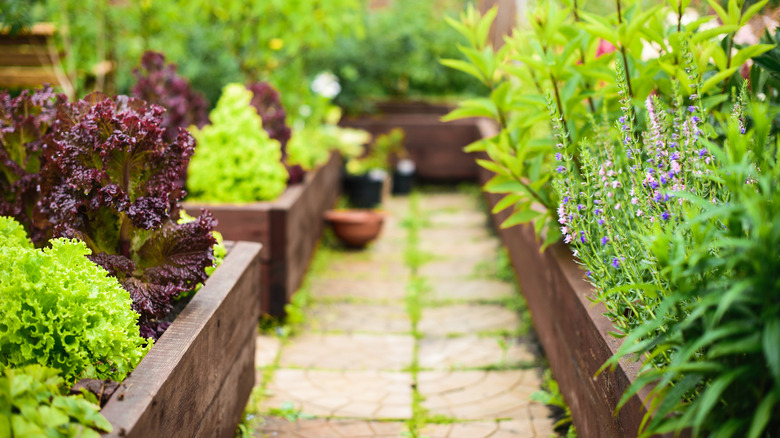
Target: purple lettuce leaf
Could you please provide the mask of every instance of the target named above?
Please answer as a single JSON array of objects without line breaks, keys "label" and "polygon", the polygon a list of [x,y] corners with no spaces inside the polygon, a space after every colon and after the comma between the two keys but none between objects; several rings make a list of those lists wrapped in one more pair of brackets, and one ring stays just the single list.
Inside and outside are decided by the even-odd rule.
[{"label": "purple lettuce leaf", "polygon": [[144,333],[159,333],[165,328],[157,321],[170,311],[174,299],[182,292],[191,289],[206,279],[205,269],[213,264],[213,245],[215,241],[211,234],[216,222],[207,212],[193,223],[177,224],[181,199],[184,194],[180,177],[194,151],[195,141],[186,130],[180,129],[174,141],[166,141],[161,123],[163,111],[161,107],[123,96],[109,98],[101,94],[91,94],[80,102],[63,105],[53,127],[55,134],[49,139],[45,149],[40,208],[51,220],[54,236],[78,238],[86,242],[94,254],[90,258],[118,279],[131,295]]},{"label": "purple lettuce leaf", "polygon": [[281,102],[279,94],[271,85],[265,82],[258,82],[247,85],[247,89],[253,93],[253,97],[250,103],[261,117],[264,129],[268,134],[270,138],[275,139],[281,143],[283,156],[286,157],[286,145],[291,136],[291,130],[286,124],[286,112]]},{"label": "purple lettuce leaf", "polygon": [[166,64],[164,54],[147,50],[142,56],[141,66],[133,71],[137,81],[132,90],[132,95],[147,102],[159,105],[167,110],[163,116],[162,125],[165,131],[165,140],[172,142],[178,137],[178,128],[187,128],[192,125],[201,128],[208,123],[208,102],[202,94],[192,89],[188,81],[177,74],[177,67],[174,63]]},{"label": "purple lettuce leaf", "polygon": [[51,87],[47,87],[31,92],[25,89],[18,97],[12,98],[5,90],[0,95],[0,215],[13,217],[24,226],[33,242],[40,246],[49,239],[49,225],[45,215],[41,214],[36,205],[39,197],[41,159],[47,136],[51,135],[51,127],[57,117],[58,109],[65,101],[65,96],[54,93]]}]

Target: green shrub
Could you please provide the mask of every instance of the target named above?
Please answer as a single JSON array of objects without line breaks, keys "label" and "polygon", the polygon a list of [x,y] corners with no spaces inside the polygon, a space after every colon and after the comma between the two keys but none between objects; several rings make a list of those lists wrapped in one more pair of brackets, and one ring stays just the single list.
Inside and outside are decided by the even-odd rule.
[{"label": "green shrub", "polygon": [[68,386],[81,378],[107,378],[120,381],[135,367],[152,345],[140,337],[137,322],[138,316],[132,309],[129,293],[123,289],[115,278],[86,258],[90,252],[84,243],[76,240],[56,239],[51,241],[51,248],[38,250],[20,236],[21,226],[10,218],[0,217],[0,315],[0,366],[18,367],[31,364],[41,364],[60,370]]},{"label": "green shrub", "polygon": [[63,381],[56,370],[38,365],[31,365],[17,369],[7,369],[0,372],[0,437],[100,437],[100,431],[111,432],[112,425],[100,414],[98,406],[79,396],[66,397],[59,394]]},{"label": "green shrub", "polygon": [[281,161],[281,146],[279,142],[270,138],[263,128],[261,118],[250,104],[253,94],[240,84],[231,84],[224,87],[222,96],[210,116],[212,123],[199,130],[193,130],[193,135],[197,141],[196,151],[189,165],[187,185],[192,199],[214,202],[248,202],[273,200],[284,192],[288,175],[287,171]]}]

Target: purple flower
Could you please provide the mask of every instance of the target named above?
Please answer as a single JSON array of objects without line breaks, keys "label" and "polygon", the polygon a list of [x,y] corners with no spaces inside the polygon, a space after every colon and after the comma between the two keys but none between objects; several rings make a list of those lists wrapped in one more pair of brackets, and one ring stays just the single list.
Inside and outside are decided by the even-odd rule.
[{"label": "purple flower", "polygon": [[587,240],[585,236],[585,232],[583,231],[581,231],[580,239],[582,243],[587,243]]},{"label": "purple flower", "polygon": [[676,151],[671,155],[670,159],[675,161],[680,159],[680,155],[678,151],[677,153]]},{"label": "purple flower", "polygon": [[559,166],[555,169],[560,173],[565,173],[566,169],[564,166]]},{"label": "purple flower", "polygon": [[693,116],[692,118],[693,122],[697,123],[701,121],[701,119],[697,116]]},{"label": "purple flower", "polygon": [[691,113],[695,112],[695,107],[692,105],[691,104],[688,108],[688,109]]},{"label": "purple flower", "polygon": [[586,274],[587,274],[588,278],[589,276],[590,278],[592,273],[589,269]]},{"label": "purple flower", "polygon": [[563,157],[562,159],[562,154],[560,153],[556,153],[555,156],[556,160],[561,161],[562,161]]},{"label": "purple flower", "polygon": [[606,236],[605,236],[601,238],[601,243],[602,245],[606,245],[609,241],[608,237]]},{"label": "purple flower", "polygon": [[621,124],[625,124],[626,122],[626,117],[624,116],[622,116],[618,119]]},{"label": "purple flower", "polygon": [[567,196],[566,195],[563,199],[563,203],[566,204],[567,204],[570,198]]},{"label": "purple flower", "polygon": [[577,207],[578,211],[583,211],[581,210],[585,208],[586,207],[582,204],[578,204]]},{"label": "purple flower", "polygon": [[660,192],[656,192],[654,198],[655,201],[657,202],[661,202],[662,198],[663,199],[661,194]]},{"label": "purple flower", "polygon": [[614,268],[619,268],[620,266],[620,260],[619,262],[618,258],[613,258],[613,259],[611,263]]},{"label": "purple flower", "polygon": [[629,145],[631,141],[631,140],[630,136],[625,136],[624,141],[624,145]]},{"label": "purple flower", "polygon": [[650,181],[650,183],[651,189],[656,189],[658,186],[658,182],[654,180]]},{"label": "purple flower", "polygon": [[604,223],[604,219],[602,218],[601,218],[598,220],[598,224],[601,225],[605,224]]},{"label": "purple flower", "polygon": [[707,154],[707,150],[706,148],[702,148],[699,152],[699,156],[702,157],[703,157]]},{"label": "purple flower", "polygon": [[668,211],[664,211],[661,216],[664,221],[668,221],[670,216],[669,212]]},{"label": "purple flower", "polygon": [[600,215],[602,212],[602,210],[598,208],[597,207],[594,211],[594,212],[596,215]]}]

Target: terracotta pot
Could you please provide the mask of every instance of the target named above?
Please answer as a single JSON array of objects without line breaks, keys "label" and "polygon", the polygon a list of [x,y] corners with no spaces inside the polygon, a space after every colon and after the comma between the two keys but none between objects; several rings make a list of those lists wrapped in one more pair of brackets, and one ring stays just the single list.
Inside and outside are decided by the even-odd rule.
[{"label": "terracotta pot", "polygon": [[361,248],[376,238],[380,233],[384,218],[384,214],[372,210],[356,209],[351,210],[330,210],[325,212],[325,220],[330,223],[337,237],[347,246],[355,248]]}]

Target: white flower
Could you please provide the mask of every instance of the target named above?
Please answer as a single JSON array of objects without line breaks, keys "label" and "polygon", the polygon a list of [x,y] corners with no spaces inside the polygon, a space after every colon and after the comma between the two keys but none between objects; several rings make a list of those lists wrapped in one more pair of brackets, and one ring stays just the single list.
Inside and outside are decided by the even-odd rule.
[{"label": "white flower", "polygon": [[316,76],[311,85],[311,89],[316,93],[327,98],[332,99],[340,93],[341,89],[338,79],[333,73],[325,71]]}]

